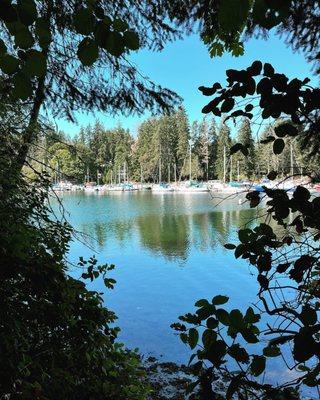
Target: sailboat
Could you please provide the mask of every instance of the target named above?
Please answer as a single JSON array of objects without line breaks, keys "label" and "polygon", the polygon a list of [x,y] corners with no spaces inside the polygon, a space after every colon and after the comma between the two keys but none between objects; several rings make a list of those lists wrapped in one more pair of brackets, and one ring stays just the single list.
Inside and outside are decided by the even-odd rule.
[{"label": "sailboat", "polygon": [[176,187],[176,191],[182,193],[202,193],[207,192],[209,191],[207,185],[196,181],[192,181],[192,153],[191,142],[190,142],[189,163],[189,181],[184,182],[183,184]]},{"label": "sailboat", "polygon": [[174,190],[169,183],[162,182],[161,179],[162,178],[161,173],[161,157],[159,157],[159,183],[152,186],[151,191],[152,189],[152,193],[170,193],[174,191]]}]

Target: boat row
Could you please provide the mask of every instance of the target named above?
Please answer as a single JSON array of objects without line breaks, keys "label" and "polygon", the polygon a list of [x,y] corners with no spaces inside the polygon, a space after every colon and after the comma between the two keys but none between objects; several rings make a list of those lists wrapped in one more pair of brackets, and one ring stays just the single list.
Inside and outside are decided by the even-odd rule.
[{"label": "boat row", "polygon": [[231,182],[225,183],[217,180],[207,182],[189,181],[171,184],[163,182],[156,184],[145,184],[131,183],[127,182],[118,184],[110,184],[98,185],[94,183],[79,185],[64,181],[59,182],[52,185],[52,189],[57,192],[76,191],[83,191],[88,193],[101,192],[128,192],[149,190],[153,193],[157,194],[172,193],[209,193],[227,195],[236,195],[244,194],[251,191],[265,192],[265,188],[274,189],[282,189],[292,194],[298,185],[302,185],[314,193],[320,193],[320,184],[311,185],[310,183],[290,180],[276,181],[270,181],[266,179],[259,182],[241,181]]}]

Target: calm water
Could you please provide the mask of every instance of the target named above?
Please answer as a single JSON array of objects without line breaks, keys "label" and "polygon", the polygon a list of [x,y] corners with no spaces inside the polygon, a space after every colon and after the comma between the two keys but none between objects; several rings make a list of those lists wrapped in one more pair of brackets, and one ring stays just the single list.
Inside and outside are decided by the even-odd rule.
[{"label": "calm water", "polygon": [[[211,298],[217,294],[228,294],[231,298],[230,307],[247,308],[249,301],[254,301],[258,287],[247,263],[234,259],[232,252],[223,249],[223,244],[236,240],[236,229],[251,220],[256,214],[256,210],[252,210],[245,204],[240,206],[236,200],[227,200],[219,205],[211,199],[209,194],[153,194],[149,192],[136,193],[94,194],[66,194],[62,195],[64,206],[69,213],[68,219],[75,228],[85,234],[86,245],[76,241],[72,243],[70,250],[70,261],[77,262],[79,256],[88,257],[95,253],[100,262],[114,263],[117,267],[110,275],[118,281],[113,291],[105,291],[101,282],[94,282],[94,288],[105,292],[104,298],[107,306],[115,311],[119,318],[118,323],[121,328],[120,338],[131,348],[139,347],[141,352],[180,362],[187,362],[190,353],[170,328],[171,323],[177,321],[177,316],[193,310],[195,301],[200,298]],[[73,274],[80,276],[81,270],[73,269]]]},{"label": "calm water", "polygon": [[[256,302],[258,287],[253,271],[244,260],[235,260],[232,252],[224,249],[223,244],[237,241],[237,229],[245,224],[256,224],[252,219],[257,216],[257,210],[249,208],[248,204],[239,205],[237,200],[213,201],[209,194],[153,194],[149,192],[132,193],[94,194],[63,194],[62,200],[67,212],[67,217],[75,229],[84,234],[84,243],[77,241],[71,243],[69,258],[71,262],[76,263],[81,255],[86,259],[95,254],[101,263],[113,263],[117,268],[109,274],[117,280],[116,289],[107,291],[100,280],[92,284],[94,289],[104,292],[105,304],[118,315],[117,325],[121,327],[120,339],[130,348],[139,348],[143,354],[156,356],[166,360],[186,363],[190,356],[190,350],[182,343],[170,327],[171,323],[176,322],[178,316],[194,310],[194,304],[197,299],[204,298],[210,299],[216,294],[227,294],[230,298],[229,307],[245,310],[251,303]],[[268,370],[267,381],[277,382],[294,378],[297,374],[284,368],[283,360],[279,357],[268,360]],[[81,276],[82,271],[74,267],[71,273],[77,277]],[[312,390],[305,394],[314,395]]]}]

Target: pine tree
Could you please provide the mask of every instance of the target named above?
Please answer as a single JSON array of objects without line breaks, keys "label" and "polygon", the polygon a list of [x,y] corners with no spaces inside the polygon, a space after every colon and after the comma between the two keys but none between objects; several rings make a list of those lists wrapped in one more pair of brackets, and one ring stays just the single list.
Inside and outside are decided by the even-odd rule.
[{"label": "pine tree", "polygon": [[187,115],[184,107],[180,107],[175,114],[175,121],[176,133],[178,140],[177,139],[176,160],[175,160],[177,167],[178,175],[181,176],[182,169],[186,161],[188,155],[190,135],[190,129]]},{"label": "pine tree", "polygon": [[253,139],[251,127],[249,119],[245,118],[242,121],[238,132],[237,141],[245,146],[248,150],[248,156],[245,157],[242,153],[238,152],[236,155],[235,160],[237,163],[237,168],[239,168],[240,173],[242,177],[249,179],[254,177],[256,173],[256,167],[255,144]]},{"label": "pine tree", "polygon": [[231,144],[230,129],[226,123],[222,122],[219,128],[217,139],[217,143],[216,160],[215,165],[216,175],[218,179],[226,181],[229,179],[230,173],[230,150]]},{"label": "pine tree", "polygon": [[214,179],[215,177],[215,164],[217,157],[217,127],[216,123],[214,119],[212,119],[209,124],[208,129],[209,152],[208,167],[208,179]]}]

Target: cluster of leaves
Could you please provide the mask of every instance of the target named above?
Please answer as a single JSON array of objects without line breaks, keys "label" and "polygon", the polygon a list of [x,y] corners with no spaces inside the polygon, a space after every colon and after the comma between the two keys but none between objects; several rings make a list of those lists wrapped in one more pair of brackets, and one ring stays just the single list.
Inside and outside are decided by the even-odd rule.
[{"label": "cluster of leaves", "polygon": [[[18,172],[12,156],[13,142],[2,132],[0,160],[0,213],[1,221],[0,260],[1,267],[0,300],[0,341],[1,345],[0,364],[0,398],[35,399],[86,399],[140,399],[145,397],[148,389],[143,381],[138,357],[136,353],[126,351],[122,344],[115,341],[118,330],[113,324],[116,317],[114,313],[103,306],[102,294],[95,291],[88,290],[84,281],[76,279],[68,275],[65,258],[72,229],[66,222],[54,220],[50,208],[50,200],[47,190],[49,183],[45,176],[37,180],[31,187]],[[115,281],[107,275],[113,267],[112,265],[98,265],[95,257],[88,260],[80,259],[79,266],[87,268],[82,277],[91,280],[102,276],[107,287],[113,288]]]},{"label": "cluster of leaves", "polygon": [[[199,90],[206,96],[216,95],[203,109],[204,113],[212,113],[216,116],[220,116],[225,113],[229,113],[226,119],[230,118],[245,117],[251,119],[255,116],[253,112],[254,108],[261,110],[261,119],[265,120],[270,118],[279,119],[288,119],[279,124],[274,130],[276,136],[268,136],[263,143],[273,142],[273,149],[275,154],[281,154],[284,148],[284,137],[291,137],[304,136],[308,141],[317,134],[319,125],[318,116],[320,92],[318,88],[313,88],[308,85],[310,78],[302,80],[295,78],[291,80],[284,74],[276,73],[271,64],[267,63],[263,64],[259,61],[255,61],[247,69],[239,70],[226,70],[228,84],[226,88],[222,88],[218,82],[209,87],[200,86]],[[241,151],[245,154],[246,150],[242,144],[238,144],[232,148],[232,152]],[[303,125],[304,133],[297,128]],[[238,99],[240,97],[245,100]]]},{"label": "cluster of leaves", "polygon": [[[31,96],[34,88],[34,78],[40,78],[46,75],[49,46],[53,39],[54,31],[51,20],[52,11],[49,3],[45,13],[41,10],[41,6],[34,0],[21,0],[16,3],[8,0],[2,2],[1,7],[0,17],[6,30],[7,35],[13,39],[13,49],[8,49],[4,40],[0,39],[0,70],[11,79],[7,79],[12,84],[12,95],[14,99],[25,100]],[[77,48],[77,55],[81,63],[85,66],[90,66],[98,60],[100,48],[117,57],[130,50],[137,50],[139,46],[139,38],[137,33],[130,29],[128,24],[119,18],[113,20],[105,14],[104,10],[97,2],[87,1],[80,5],[76,6],[74,15],[70,23],[70,30],[79,36]]]},{"label": "cluster of leaves", "polygon": [[[191,328],[179,323],[173,326],[180,334],[182,340],[194,349],[199,339],[199,329],[203,330],[201,348],[191,357],[200,360],[194,365],[200,378],[197,382],[203,385],[202,376],[211,377],[207,386],[211,390],[217,371],[226,373],[229,384],[226,397],[230,399],[237,395],[239,399],[248,399],[252,394],[267,399],[292,399],[299,398],[298,392],[304,385],[314,387],[319,386],[320,330],[318,315],[320,309],[319,292],[320,249],[318,244],[320,237],[320,198],[312,196],[307,188],[298,185],[291,197],[284,189],[263,187],[263,193],[256,191],[248,192],[247,198],[253,208],[258,206],[263,196],[266,200],[266,220],[252,229],[247,228],[238,230],[239,244],[225,244],[226,249],[234,250],[235,258],[245,259],[257,272],[257,280],[260,287],[256,314],[249,308],[244,316],[239,310],[227,311],[216,306],[227,301],[226,297],[217,296],[211,301],[201,300],[195,304],[198,308],[195,314],[189,314],[179,319],[195,326]],[[227,70],[228,87],[223,89],[218,82],[209,88],[204,86],[200,88],[204,95],[216,96],[202,111],[219,115],[229,113],[226,118],[246,117],[252,119],[254,106],[261,114],[262,120],[267,118],[282,119],[274,128],[274,136],[265,137],[264,144],[273,143],[273,153],[278,156],[285,147],[284,137],[308,138],[310,154],[315,152],[312,140],[317,132],[319,109],[319,89],[308,86],[309,80],[289,79],[284,75],[276,73],[271,65],[256,61],[245,70]],[[297,371],[297,377],[289,382],[283,382],[276,385],[261,383],[252,378],[260,375],[266,368],[266,357],[276,357],[281,355],[287,367]],[[258,354],[251,354],[236,340],[239,335],[248,343],[257,343],[261,346],[267,336],[269,344]],[[232,147],[231,152],[241,151],[246,154],[246,146],[239,143]],[[254,325],[262,315],[266,315],[266,322],[260,330]],[[241,371],[231,371],[232,363],[228,362],[231,356],[237,363]],[[254,95],[258,104],[254,105],[245,97]],[[238,96],[246,99],[247,103],[235,102]],[[268,178],[275,179],[277,174],[272,170]],[[262,78],[256,83],[256,77],[262,74]],[[210,368],[204,364],[209,361]]]},{"label": "cluster of leaves", "polygon": [[185,4],[179,4],[180,8],[178,11],[177,2],[173,2],[169,7],[173,16],[181,22],[186,22],[187,14],[189,20],[192,19],[199,22],[201,36],[208,49],[211,56],[220,56],[226,51],[235,56],[239,56],[243,54],[244,50],[244,46],[243,42],[246,36],[252,35],[253,32],[259,31],[267,32],[274,27],[283,25],[290,15],[292,8],[297,1],[284,0],[280,2],[267,0],[245,0],[241,1],[233,0],[219,0],[211,3],[209,7],[207,2],[181,2]]},{"label": "cluster of leaves", "polygon": [[[221,306],[228,302],[229,298],[225,296],[219,295],[213,298],[211,302],[205,299],[198,300],[194,305],[198,308],[194,314],[189,313],[179,318],[182,322],[172,324],[172,328],[179,332],[181,340],[190,346],[191,350],[198,349],[190,358],[189,363],[194,374],[200,377],[188,387],[188,392],[193,391],[198,385],[202,386],[200,392],[212,393],[211,383],[223,376],[227,376],[230,382],[226,392],[226,400],[232,399],[237,392],[241,396],[243,392],[252,395],[259,392],[264,392],[265,399],[273,399],[276,392],[272,386],[267,384],[259,385],[253,378],[260,376],[265,371],[267,358],[280,357],[281,353],[277,344],[270,341],[263,349],[262,354],[249,353],[245,347],[236,341],[239,336],[245,341],[246,346],[258,343],[260,331],[257,325],[261,318],[259,313],[255,313],[252,307],[248,308],[244,315],[239,309],[234,309],[229,312]],[[240,371],[230,373],[226,365],[232,359]],[[283,390],[283,395],[293,395],[292,390]],[[210,375],[206,390],[203,388],[205,380]],[[206,365],[210,363],[210,368]]]}]

